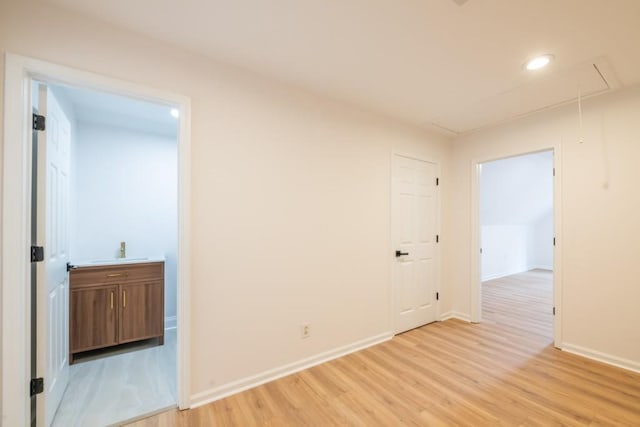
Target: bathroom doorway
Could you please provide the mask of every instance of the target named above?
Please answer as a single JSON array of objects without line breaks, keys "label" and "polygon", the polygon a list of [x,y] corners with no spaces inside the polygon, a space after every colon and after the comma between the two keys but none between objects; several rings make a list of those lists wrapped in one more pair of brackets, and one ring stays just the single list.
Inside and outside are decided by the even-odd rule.
[{"label": "bathroom doorway", "polygon": [[[2,194],[3,205],[11,208],[2,210],[2,319],[3,331],[1,339],[3,352],[2,375],[2,388],[12,393],[2,393],[3,423],[9,425],[30,425],[33,420],[38,426],[45,425],[45,418],[40,416],[30,421],[30,403],[34,401],[38,413],[45,406],[45,393],[40,392],[51,383],[50,373],[43,371],[41,360],[47,357],[44,347],[31,342],[32,324],[31,313],[41,307],[31,307],[37,298],[31,291],[32,268],[33,260],[46,258],[48,249],[38,250],[41,241],[32,242],[31,218],[32,206],[32,154],[34,128],[42,123],[34,121],[32,106],[32,84],[34,80],[49,84],[69,86],[122,95],[134,99],[147,101],[179,109],[179,126],[177,138],[178,166],[177,262],[176,363],[177,376],[176,381],[177,406],[181,409],[190,408],[189,381],[190,338],[188,317],[190,302],[190,275],[187,266],[189,257],[190,237],[190,137],[189,127],[190,101],[187,97],[163,90],[124,81],[24,56],[7,53],[5,57],[5,81],[4,136]],[[31,375],[32,361],[37,358],[36,376]],[[45,230],[37,230],[46,236]],[[93,387],[87,393],[95,391]]]},{"label": "bathroom doorway", "polygon": [[[179,110],[174,107],[77,87],[33,81],[32,104],[37,106],[47,125],[37,132],[39,140],[33,194],[38,194],[38,225],[46,229],[44,261],[38,267],[47,273],[38,274],[38,347],[47,354],[38,364],[50,376],[44,387],[45,402],[36,412],[46,426],[109,425],[174,406],[177,399],[176,379],[178,198],[178,126]],[[61,278],[49,283],[52,276]]]}]

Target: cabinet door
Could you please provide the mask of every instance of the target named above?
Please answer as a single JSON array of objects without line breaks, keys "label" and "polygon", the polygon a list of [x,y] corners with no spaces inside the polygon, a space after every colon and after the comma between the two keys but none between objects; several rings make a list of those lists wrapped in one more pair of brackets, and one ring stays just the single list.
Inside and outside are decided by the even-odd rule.
[{"label": "cabinet door", "polygon": [[102,287],[75,289],[70,291],[70,352],[73,353],[117,344],[117,308],[118,289],[116,285],[107,287]]},{"label": "cabinet door", "polygon": [[164,288],[162,280],[153,282],[148,282],[132,284],[120,285],[120,303],[119,342],[121,343],[154,337],[163,335],[164,325],[164,298],[163,296]]}]

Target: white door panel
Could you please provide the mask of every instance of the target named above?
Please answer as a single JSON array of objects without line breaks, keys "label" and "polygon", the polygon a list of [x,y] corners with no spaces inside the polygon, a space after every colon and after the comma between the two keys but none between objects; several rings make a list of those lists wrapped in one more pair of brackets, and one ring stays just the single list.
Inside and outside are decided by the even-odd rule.
[{"label": "white door panel", "polygon": [[393,278],[394,296],[395,330],[398,333],[429,323],[436,320],[436,301],[435,297],[437,277],[437,253],[436,249],[437,217],[436,164],[429,162],[394,155],[392,215],[394,249],[409,254],[395,258]]},{"label": "white door panel", "polygon": [[412,286],[415,266],[413,262],[409,261],[399,263],[398,267],[399,271],[399,282],[400,302],[399,309],[400,313],[405,313],[411,310],[413,306],[412,299]]},{"label": "white door panel", "polygon": [[44,392],[37,396],[37,425],[48,427],[51,423],[67,386],[69,376],[68,353],[68,275],[66,269],[68,258],[68,232],[70,123],[53,95],[44,85],[40,85],[38,112],[46,117],[46,130],[38,133],[37,196],[37,215],[38,245],[44,247],[45,261],[37,264],[37,375],[44,378]]}]

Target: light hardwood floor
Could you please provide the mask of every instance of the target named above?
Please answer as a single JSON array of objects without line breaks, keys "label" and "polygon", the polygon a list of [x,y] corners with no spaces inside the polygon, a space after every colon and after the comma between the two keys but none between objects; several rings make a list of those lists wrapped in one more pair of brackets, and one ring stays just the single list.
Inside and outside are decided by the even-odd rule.
[{"label": "light hardwood floor", "polygon": [[493,426],[497,425],[514,426],[640,426],[640,374],[609,366],[554,349],[551,343],[551,277],[549,272],[534,271],[484,283],[483,311],[485,322],[471,325],[456,319],[435,323],[402,334],[387,342],[192,410],[182,411],[174,410],[131,424],[136,427],[161,426],[325,426],[338,425],[379,426],[413,425],[418,426]]}]

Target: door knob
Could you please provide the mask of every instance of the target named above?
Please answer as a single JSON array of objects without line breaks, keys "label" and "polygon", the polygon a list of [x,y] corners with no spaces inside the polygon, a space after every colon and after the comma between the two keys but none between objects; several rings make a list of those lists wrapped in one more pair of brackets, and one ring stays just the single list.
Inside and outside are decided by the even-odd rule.
[{"label": "door knob", "polygon": [[395,256],[398,257],[406,255],[410,255],[409,254],[408,252],[401,252],[400,250],[396,250],[395,252]]}]

